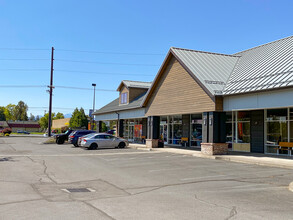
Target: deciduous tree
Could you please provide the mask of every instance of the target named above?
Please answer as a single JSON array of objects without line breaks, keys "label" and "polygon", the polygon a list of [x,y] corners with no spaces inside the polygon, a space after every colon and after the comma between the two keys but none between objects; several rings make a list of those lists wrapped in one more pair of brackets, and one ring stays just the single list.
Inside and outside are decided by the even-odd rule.
[{"label": "deciduous tree", "polygon": [[64,114],[59,112],[58,112],[54,118],[53,117],[54,121],[56,119],[64,119]]},{"label": "deciduous tree", "polygon": [[[46,113],[41,119],[40,117],[39,123],[41,127],[41,128],[46,129],[48,128],[49,117],[49,113]],[[52,113],[52,119],[55,115],[55,113]]]},{"label": "deciduous tree", "polygon": [[17,105],[12,104],[8,104],[5,109],[5,114],[7,122],[8,121],[13,120],[13,121],[16,120],[15,113],[15,106]]},{"label": "deciduous tree", "polygon": [[28,119],[27,112],[28,108],[27,103],[26,105],[23,101],[19,101],[17,105],[15,107],[15,116],[16,120],[25,121],[29,120]]}]

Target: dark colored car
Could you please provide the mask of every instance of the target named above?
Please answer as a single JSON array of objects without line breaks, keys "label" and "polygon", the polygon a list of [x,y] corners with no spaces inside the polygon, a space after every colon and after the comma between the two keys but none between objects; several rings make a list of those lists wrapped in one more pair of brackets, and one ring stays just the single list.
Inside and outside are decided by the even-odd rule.
[{"label": "dark colored car", "polygon": [[68,141],[68,138],[71,133],[75,131],[72,130],[67,130],[66,132],[62,134],[58,134],[53,137],[56,139],[56,143],[58,144],[62,144],[66,141]]},{"label": "dark colored car", "polygon": [[108,129],[107,134],[111,134],[114,135],[116,131],[114,130],[109,130]]},{"label": "dark colored car", "polygon": [[30,134],[30,132],[25,131],[21,130],[17,130],[17,133]]},{"label": "dark colored car", "polygon": [[78,130],[76,131],[71,133],[68,138],[69,143],[73,144],[76,147],[78,147],[78,138],[91,133],[96,133],[96,131],[90,130]]}]

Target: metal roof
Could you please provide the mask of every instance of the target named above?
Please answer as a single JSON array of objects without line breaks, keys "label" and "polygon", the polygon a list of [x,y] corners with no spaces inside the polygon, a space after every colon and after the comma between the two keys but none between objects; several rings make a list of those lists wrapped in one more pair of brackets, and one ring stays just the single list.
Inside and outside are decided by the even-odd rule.
[{"label": "metal roof", "polygon": [[145,92],[144,94],[143,94],[139,96],[128,104],[122,104],[124,105],[119,104],[119,98],[116,99],[111,102],[93,113],[93,115],[97,115],[105,113],[119,111],[131,109],[140,108],[142,102],[146,94]]},{"label": "metal roof", "polygon": [[120,90],[121,86],[121,84],[123,84],[128,88],[141,88],[146,89],[150,88],[150,87],[152,83],[153,82],[146,82],[138,81],[122,80],[122,81],[119,86],[117,90]]},{"label": "metal roof", "polygon": [[230,77],[223,92],[224,95],[244,93],[265,90],[293,86],[293,36],[285,38],[247,50],[234,54],[241,57]]},{"label": "metal roof", "polygon": [[223,90],[229,77],[235,66],[239,58],[239,55],[230,55],[215,53],[206,52],[179,48],[172,47],[171,49],[176,58],[184,64],[189,70],[201,83],[212,95],[222,94],[222,90]]}]

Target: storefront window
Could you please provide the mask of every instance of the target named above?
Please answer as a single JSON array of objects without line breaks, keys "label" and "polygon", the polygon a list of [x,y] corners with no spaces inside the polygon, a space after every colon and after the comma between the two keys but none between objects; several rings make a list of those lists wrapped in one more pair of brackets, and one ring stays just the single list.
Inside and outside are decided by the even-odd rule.
[{"label": "storefront window", "polygon": [[138,143],[142,143],[143,142],[142,133],[142,119],[140,118],[138,119],[132,119],[124,120],[123,123],[123,137],[129,141],[132,142]]},{"label": "storefront window", "polygon": [[167,143],[167,139],[168,137],[167,133],[168,119],[167,121],[168,117],[166,116],[162,116],[160,119],[160,139],[164,141],[164,143]]},{"label": "storefront window", "polygon": [[168,144],[173,144],[173,124],[169,123],[168,124]]},{"label": "storefront window", "polygon": [[129,134],[128,129],[129,131],[128,120],[124,120],[123,123],[123,137],[126,139],[128,139]]},{"label": "storefront window", "polygon": [[194,114],[192,115],[191,116],[191,136],[190,134],[191,140],[191,146],[200,146],[202,141],[202,114]]},{"label": "storefront window", "polygon": [[182,133],[182,124],[173,124],[173,144],[179,144],[181,143]]},{"label": "storefront window", "polygon": [[288,123],[290,123],[289,127],[290,131],[290,142],[293,142],[293,108],[290,108],[289,117],[290,122]]},{"label": "storefront window", "polygon": [[[163,134],[164,141],[166,140],[164,139],[168,139],[168,144],[176,144],[176,145],[181,143],[182,131],[182,115],[176,115],[174,116],[168,116],[167,119],[167,126],[162,124],[166,121],[166,118],[162,117],[161,118],[161,138]],[[168,137],[166,138],[167,130],[166,132],[164,129],[168,128]]]},{"label": "storefront window", "polygon": [[250,112],[248,111],[239,111],[237,117],[237,138],[236,142],[239,143],[250,143]]},{"label": "storefront window", "polygon": [[226,112],[226,143],[228,143],[228,147],[231,148],[232,148],[232,135],[233,137],[232,132],[233,127],[232,124],[232,112]]},{"label": "storefront window", "polygon": [[288,142],[288,124],[287,117],[288,119],[287,109],[269,109],[271,110],[267,110],[266,125],[267,130],[266,133],[266,141],[267,153],[271,153],[288,154],[288,150],[286,149],[279,149],[279,142]]}]

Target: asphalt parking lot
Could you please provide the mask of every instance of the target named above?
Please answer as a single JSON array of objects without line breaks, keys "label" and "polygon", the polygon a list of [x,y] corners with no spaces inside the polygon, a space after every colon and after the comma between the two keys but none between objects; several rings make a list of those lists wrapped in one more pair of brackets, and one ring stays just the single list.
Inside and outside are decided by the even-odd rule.
[{"label": "asphalt parking lot", "polygon": [[293,170],[205,159],[186,155],[154,151],[146,151],[131,149],[102,149],[91,151],[79,148],[75,148],[71,145],[42,144],[45,138],[15,137],[0,137],[0,219],[128,219],[273,219],[293,219],[293,193],[288,190],[288,186],[293,180]]}]

